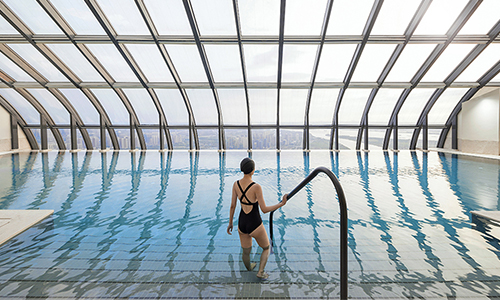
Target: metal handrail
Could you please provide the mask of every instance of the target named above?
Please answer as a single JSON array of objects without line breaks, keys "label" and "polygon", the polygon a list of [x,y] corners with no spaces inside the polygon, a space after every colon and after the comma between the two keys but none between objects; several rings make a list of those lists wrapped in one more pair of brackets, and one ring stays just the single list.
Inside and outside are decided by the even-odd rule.
[{"label": "metal handrail", "polygon": [[[308,183],[320,173],[325,173],[330,179],[334,185],[339,199],[340,213],[340,293],[341,299],[347,299],[348,295],[348,241],[348,222],[347,207],[344,193],[341,184],[333,172],[325,167],[317,167],[298,185],[288,194],[287,201],[289,200]],[[269,224],[271,246],[271,250],[273,246],[273,217],[274,211],[270,211]]]}]

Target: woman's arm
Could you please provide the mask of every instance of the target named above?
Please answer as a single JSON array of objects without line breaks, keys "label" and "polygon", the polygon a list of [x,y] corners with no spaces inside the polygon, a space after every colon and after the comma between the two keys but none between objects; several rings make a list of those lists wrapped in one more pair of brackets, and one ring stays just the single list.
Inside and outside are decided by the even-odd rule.
[{"label": "woman's arm", "polygon": [[231,235],[232,234],[233,226],[233,222],[234,214],[236,206],[237,195],[236,192],[235,185],[233,184],[232,192],[232,196],[230,209],[229,224],[227,228],[227,233]]},{"label": "woman's arm", "polygon": [[258,201],[259,205],[260,208],[263,213],[267,213],[275,210],[285,205],[287,201],[287,198],[288,194],[285,194],[282,199],[282,201],[276,204],[271,206],[267,206],[264,199],[262,189],[260,185],[256,184],[255,188],[256,190],[256,197]]}]

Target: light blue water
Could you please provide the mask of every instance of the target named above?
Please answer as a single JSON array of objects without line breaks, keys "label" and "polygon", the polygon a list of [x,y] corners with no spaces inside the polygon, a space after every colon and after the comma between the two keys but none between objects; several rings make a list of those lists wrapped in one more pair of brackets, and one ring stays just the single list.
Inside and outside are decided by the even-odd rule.
[{"label": "light blue water", "polygon": [[[214,297],[225,298],[334,298],[339,296],[339,209],[332,184],[326,176],[320,175],[274,215],[275,248],[266,267],[271,279],[263,284],[250,272],[245,271],[240,258],[241,250],[237,234],[226,234],[232,183],[241,177],[238,167],[246,152],[159,153],[155,152],[51,153],[4,155],[0,157],[0,209],[55,209],[54,215],[0,247],[0,299],[39,298],[136,298],[145,299],[176,298],[193,299]],[[446,154],[413,152],[387,153],[382,152],[360,153],[350,151],[335,153],[317,151],[305,155],[301,152],[254,152],[252,156],[258,165],[254,180],[262,185],[267,204],[274,204],[317,166],[327,166],[338,176],[346,195],[349,214],[349,296],[353,298],[500,298],[500,246],[490,230],[485,233],[472,229],[470,215],[471,210],[500,210],[499,191],[500,174],[498,161],[453,156]],[[253,260],[258,261],[259,249],[254,242]],[[268,215],[263,215],[264,223],[268,227]]]}]

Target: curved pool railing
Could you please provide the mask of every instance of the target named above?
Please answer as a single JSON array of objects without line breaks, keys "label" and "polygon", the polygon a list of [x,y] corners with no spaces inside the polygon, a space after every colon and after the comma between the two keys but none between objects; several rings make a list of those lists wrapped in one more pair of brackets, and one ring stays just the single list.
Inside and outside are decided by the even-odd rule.
[{"label": "curved pool railing", "polygon": [[[334,173],[325,167],[317,167],[299,184],[288,194],[287,199],[288,201],[308,183],[320,173],[325,173],[333,183],[337,193],[340,207],[340,299],[347,299],[348,295],[348,242],[348,221],[347,208],[345,196],[341,185]],[[271,211],[269,219],[269,225],[271,245],[271,251],[273,246],[273,217],[274,211]]]}]

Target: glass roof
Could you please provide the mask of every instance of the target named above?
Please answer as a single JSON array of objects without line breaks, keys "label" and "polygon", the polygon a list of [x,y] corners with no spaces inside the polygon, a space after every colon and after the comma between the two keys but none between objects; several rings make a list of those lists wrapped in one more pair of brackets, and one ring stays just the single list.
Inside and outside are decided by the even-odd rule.
[{"label": "glass roof", "polygon": [[[99,134],[98,126],[105,126],[111,147],[116,149],[131,125],[138,129],[136,138],[142,143],[147,138],[149,147],[155,147],[145,135],[165,133],[167,147],[213,149],[213,141],[223,140],[228,129],[232,139],[243,138],[246,146],[263,145],[251,140],[265,135],[274,137],[271,146],[301,131],[318,130],[334,132],[335,126],[354,131],[364,125],[361,120],[367,118],[369,127],[388,129],[395,125],[418,130],[423,125],[418,123],[424,109],[434,102],[428,113],[429,125],[438,130],[446,128],[451,113],[471,88],[500,87],[499,0],[484,0],[476,3],[465,0],[334,0],[289,1],[247,0],[97,0],[93,1],[61,0],[4,0],[0,17],[0,96],[8,111],[16,111],[27,130],[40,131],[40,116],[54,121],[50,129],[60,131],[63,139],[68,142],[70,118],[74,113],[79,127],[89,129],[90,134]],[[77,139],[87,138],[83,131],[78,133]],[[198,138],[198,130],[203,131],[203,139]],[[204,144],[203,140],[210,140],[212,144]]]}]

